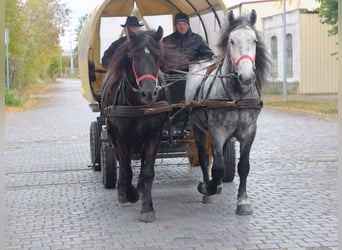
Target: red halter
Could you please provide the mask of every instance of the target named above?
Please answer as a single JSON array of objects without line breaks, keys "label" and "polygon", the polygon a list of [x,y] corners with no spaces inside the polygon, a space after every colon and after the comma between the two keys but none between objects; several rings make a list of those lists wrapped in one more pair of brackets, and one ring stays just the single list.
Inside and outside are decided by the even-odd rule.
[{"label": "red halter", "polygon": [[132,63],[132,67],[134,75],[136,79],[137,84],[140,85],[140,82],[144,80],[144,79],[148,79],[149,78],[153,80],[157,83],[158,79],[159,71],[159,69],[156,75],[155,76],[151,74],[145,74],[139,77],[138,76],[135,69],[134,62],[133,60]]},{"label": "red halter", "polygon": [[231,50],[229,50],[229,54],[232,62],[234,65],[234,66],[238,66],[238,64],[239,64],[241,60],[245,59],[249,59],[253,64],[254,66],[255,64],[255,56],[254,58],[248,55],[243,55],[241,56],[236,60],[233,56],[231,52]]}]

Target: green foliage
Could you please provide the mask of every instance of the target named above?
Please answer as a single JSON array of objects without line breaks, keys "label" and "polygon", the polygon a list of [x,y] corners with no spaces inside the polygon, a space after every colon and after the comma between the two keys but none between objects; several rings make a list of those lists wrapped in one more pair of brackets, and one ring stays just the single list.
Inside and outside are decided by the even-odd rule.
[{"label": "green foliage", "polygon": [[64,28],[69,24],[70,14],[70,10],[65,7],[65,3],[61,4],[61,0],[26,0],[24,3],[20,0],[6,0],[6,26],[10,32],[9,56],[10,60],[10,64],[11,88],[15,88],[19,91],[29,84],[36,82],[37,79],[48,79],[55,76],[54,69],[56,61],[59,61],[62,50],[59,44],[59,37],[64,33]]},{"label": "green foliage", "polygon": [[9,89],[5,89],[5,104],[6,106],[21,107],[22,105],[22,103],[20,99],[16,93],[8,90]]},{"label": "green foliage", "polygon": [[331,25],[331,29],[329,29],[329,33],[330,35],[334,35],[338,34],[338,0],[318,0],[321,4],[319,10],[319,14],[322,19],[321,20],[322,23],[326,24]]}]

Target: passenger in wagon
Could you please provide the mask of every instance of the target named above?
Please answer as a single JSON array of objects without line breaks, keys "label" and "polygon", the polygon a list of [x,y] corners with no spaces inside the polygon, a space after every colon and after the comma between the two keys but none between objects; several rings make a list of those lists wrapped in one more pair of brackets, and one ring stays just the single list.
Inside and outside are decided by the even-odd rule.
[{"label": "passenger in wagon", "polygon": [[[184,80],[176,82],[169,88],[171,97],[171,103],[177,103],[184,100],[185,90],[185,84],[184,73],[189,72],[189,62],[195,62],[203,60],[210,60],[214,58],[214,54],[204,39],[199,35],[193,32],[190,27],[189,16],[181,12],[175,15],[175,25],[176,31],[163,39],[164,48],[168,49],[169,48],[174,49],[180,54],[180,58],[174,68],[176,71],[171,72],[167,72],[165,79],[172,79],[179,78]],[[186,62],[184,62],[184,54],[187,58]]]},{"label": "passenger in wagon", "polygon": [[[120,46],[122,44],[127,40],[127,37],[128,36],[124,36],[113,42],[105,52],[101,60],[102,64],[102,66],[106,69],[109,64],[113,55],[115,54],[115,52]],[[125,31],[126,35],[127,35],[128,29],[133,32],[136,33],[138,32],[143,25],[144,24],[140,24],[136,16],[127,16],[126,23],[121,25],[121,26],[125,28]]]}]

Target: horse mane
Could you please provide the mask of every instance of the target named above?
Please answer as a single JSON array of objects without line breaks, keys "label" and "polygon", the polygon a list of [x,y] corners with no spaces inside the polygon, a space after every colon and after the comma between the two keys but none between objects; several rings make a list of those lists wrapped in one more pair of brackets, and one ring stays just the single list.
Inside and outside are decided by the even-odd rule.
[{"label": "horse mane", "polygon": [[159,79],[160,83],[164,81],[162,71],[175,67],[181,61],[185,63],[189,63],[189,58],[185,55],[179,53],[176,47],[169,46],[165,46],[162,41],[157,41],[155,38],[156,30],[148,30],[146,31],[139,31],[134,39],[127,39],[116,51],[107,68],[107,73],[102,86],[102,95],[101,106],[106,107],[109,103],[110,96],[120,84],[118,84],[126,75],[128,79],[133,82],[134,80],[129,73],[132,67],[132,58],[136,57],[140,51],[147,47],[154,56],[158,57],[160,70]]},{"label": "horse mane", "polygon": [[268,71],[271,64],[271,60],[265,44],[262,39],[261,36],[254,26],[251,23],[248,14],[244,16],[240,16],[229,20],[227,27],[223,31],[219,40],[218,47],[222,54],[225,54],[227,48],[228,40],[231,32],[237,28],[241,26],[247,26],[252,29],[255,33],[257,38],[256,49],[256,60],[255,64],[256,68],[255,72],[256,74],[256,85],[259,90],[261,90],[263,85],[267,82]]},{"label": "horse mane", "polygon": [[130,79],[129,71],[132,67],[132,62],[131,58],[138,56],[138,53],[146,47],[149,49],[150,53],[159,58],[161,57],[162,50],[161,49],[161,42],[154,39],[155,31],[153,30],[147,30],[138,32],[135,39],[127,39],[116,51],[109,64],[107,68],[107,72],[106,77],[104,81],[102,92],[102,105],[107,106],[108,102],[109,95],[118,87],[120,81],[126,76],[129,80],[133,81],[135,79]]}]

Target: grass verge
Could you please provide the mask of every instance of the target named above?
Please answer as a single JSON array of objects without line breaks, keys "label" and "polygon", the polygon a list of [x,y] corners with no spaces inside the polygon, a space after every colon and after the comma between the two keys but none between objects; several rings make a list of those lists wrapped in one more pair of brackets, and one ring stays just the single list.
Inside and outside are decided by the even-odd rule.
[{"label": "grass verge", "polygon": [[16,91],[12,90],[5,90],[5,112],[19,112],[35,107],[39,102],[39,98],[35,97],[36,95],[40,95],[48,92],[50,89],[49,85],[45,83],[35,83],[37,84],[32,84],[24,88],[20,93]]},{"label": "grass verge", "polygon": [[324,103],[311,101],[299,100],[291,100],[286,102],[278,101],[265,101],[264,105],[266,108],[281,109],[296,111],[314,114],[332,116],[336,116],[337,118],[338,109],[338,105],[335,103]]}]

